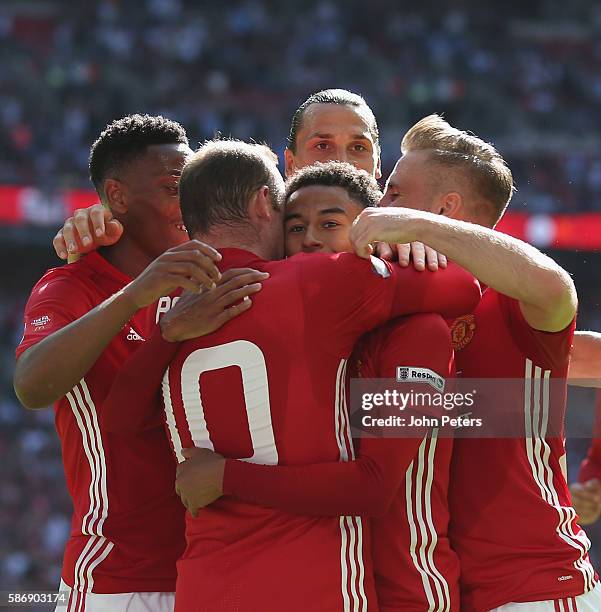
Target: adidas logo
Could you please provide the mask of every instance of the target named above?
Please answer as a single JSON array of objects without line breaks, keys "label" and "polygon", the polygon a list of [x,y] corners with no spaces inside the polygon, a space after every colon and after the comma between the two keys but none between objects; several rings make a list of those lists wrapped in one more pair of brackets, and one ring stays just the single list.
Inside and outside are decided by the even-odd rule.
[{"label": "adidas logo", "polygon": [[127,340],[138,341],[144,341],[144,340],[131,326],[129,332],[127,335]]},{"label": "adidas logo", "polygon": [[43,327],[49,323],[50,322],[50,318],[47,314],[43,316],[39,317],[31,321],[31,325],[35,327]]}]

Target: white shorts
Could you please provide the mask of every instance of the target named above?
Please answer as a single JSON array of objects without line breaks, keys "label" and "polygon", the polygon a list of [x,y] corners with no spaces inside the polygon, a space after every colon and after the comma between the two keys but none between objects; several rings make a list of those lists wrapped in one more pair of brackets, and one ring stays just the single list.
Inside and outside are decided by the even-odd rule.
[{"label": "white shorts", "polygon": [[129,593],[107,594],[75,592],[61,579],[60,592],[67,594],[67,603],[59,603],[54,612],[174,612],[175,592],[149,592]]},{"label": "white shorts", "polygon": [[576,597],[554,600],[536,602],[518,603],[510,603],[496,608],[490,612],[601,612],[601,583],[597,582],[594,588],[587,593]]}]

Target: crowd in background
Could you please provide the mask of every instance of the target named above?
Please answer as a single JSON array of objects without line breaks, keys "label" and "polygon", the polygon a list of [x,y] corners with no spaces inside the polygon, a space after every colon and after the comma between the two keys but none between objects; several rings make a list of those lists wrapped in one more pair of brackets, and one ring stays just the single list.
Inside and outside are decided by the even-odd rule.
[{"label": "crowd in background", "polygon": [[0,13],[0,183],[33,184],[50,190],[70,186],[88,186],[87,155],[90,143],[110,120],[129,112],[163,113],[184,123],[194,144],[219,133],[265,141],[281,154],[293,111],[308,94],[323,88],[342,87],[364,94],[379,119],[385,172],[392,168],[402,132],[424,114],[444,111],[449,121],[496,143],[514,168],[519,191],[513,207],[527,205],[530,212],[601,210],[600,112],[601,94],[601,6],[591,1],[503,1],[501,16],[490,4],[466,0],[447,6],[434,2],[408,2],[345,0],[237,0],[220,4],[187,0],[105,0],[77,3],[60,0],[40,2],[5,0]]},{"label": "crowd in background", "polygon": [[[217,3],[182,0],[105,0],[89,2],[5,0],[0,8],[0,183],[37,186],[50,192],[59,188],[88,187],[87,157],[90,144],[108,121],[131,112],[161,113],[184,123],[193,145],[218,133],[268,142],[281,156],[293,111],[312,91],[339,86],[365,95],[380,123],[384,175],[392,168],[403,131],[425,114],[442,111],[453,124],[473,131],[498,145],[513,169],[518,189],[512,208],[544,213],[601,210],[601,5],[583,0],[522,2],[505,0],[501,15],[484,2],[457,2],[452,9],[435,2],[420,2],[418,14],[412,1],[246,0]],[[69,530],[70,503],[66,492],[52,410],[29,412],[18,406],[11,384],[15,345],[20,341],[22,308],[30,286],[0,300],[0,586],[51,590],[58,583],[63,546]],[[601,329],[601,311],[594,287],[578,288],[591,297],[580,312],[580,327]],[[570,464],[575,467],[586,448],[586,440],[571,444]],[[592,555],[601,561],[601,531],[598,525],[589,532],[598,539]]]}]

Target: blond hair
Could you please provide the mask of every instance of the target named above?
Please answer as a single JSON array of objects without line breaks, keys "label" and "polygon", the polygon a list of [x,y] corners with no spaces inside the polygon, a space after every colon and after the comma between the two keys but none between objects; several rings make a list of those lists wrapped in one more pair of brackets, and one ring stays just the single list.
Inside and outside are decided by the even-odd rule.
[{"label": "blond hair", "polygon": [[403,138],[401,144],[402,154],[412,151],[428,151],[434,161],[445,166],[463,170],[470,179],[477,193],[491,205],[488,215],[495,225],[503,214],[515,190],[511,171],[502,157],[492,144],[486,142],[472,134],[453,127],[439,115],[433,114],[422,119],[409,129]]}]

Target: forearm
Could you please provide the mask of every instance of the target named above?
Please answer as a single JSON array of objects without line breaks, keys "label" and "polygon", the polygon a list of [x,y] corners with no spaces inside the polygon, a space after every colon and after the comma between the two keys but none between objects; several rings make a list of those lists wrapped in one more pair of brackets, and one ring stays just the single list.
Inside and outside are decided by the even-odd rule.
[{"label": "forearm", "polygon": [[477,305],[481,296],[480,285],[473,275],[451,261],[446,269],[433,272],[428,270],[420,272],[410,268],[400,270],[401,274],[401,281],[397,285],[390,317],[395,317],[421,313],[437,313],[445,318],[449,319],[463,315],[472,311]]},{"label": "forearm", "polygon": [[574,386],[595,387],[601,387],[601,333],[590,331],[577,331],[574,336],[572,350],[570,356],[570,363],[568,373],[568,380],[569,384]]},{"label": "forearm", "polygon": [[471,272],[480,281],[501,293],[519,301],[527,321],[535,328],[545,331],[558,331],[566,327],[574,317],[577,305],[576,292],[569,274],[548,257],[527,243],[512,237],[478,225],[448,219],[440,215],[425,215],[413,221],[415,240],[419,240],[444,254],[450,259]]},{"label": "forearm", "polygon": [[47,337],[25,351],[17,361],[14,378],[14,386],[17,397],[25,407],[32,409],[43,408],[64,396],[69,391],[83,378],[112,339],[135,313],[138,306],[121,290],[109,298],[82,317]]},{"label": "forearm", "polygon": [[349,515],[380,516],[386,512],[399,486],[407,467],[415,456],[421,440],[402,440],[383,439],[368,441],[373,448],[375,444],[380,457],[370,456],[360,456],[356,461],[324,463],[301,466],[279,466],[252,464],[244,461],[228,459],[225,468],[223,488],[224,494],[231,495],[248,502],[273,507],[286,512],[311,516],[332,516]]},{"label": "forearm", "polygon": [[[355,462],[314,464],[300,467],[294,466],[277,466],[253,464],[238,460],[227,459],[224,480],[224,494],[231,495],[248,502],[276,508],[285,512],[310,516],[330,516],[351,515],[378,516],[385,512],[393,498],[384,495],[379,481],[370,479],[370,469]],[[362,484],[367,484],[367,488],[362,488]]]}]

